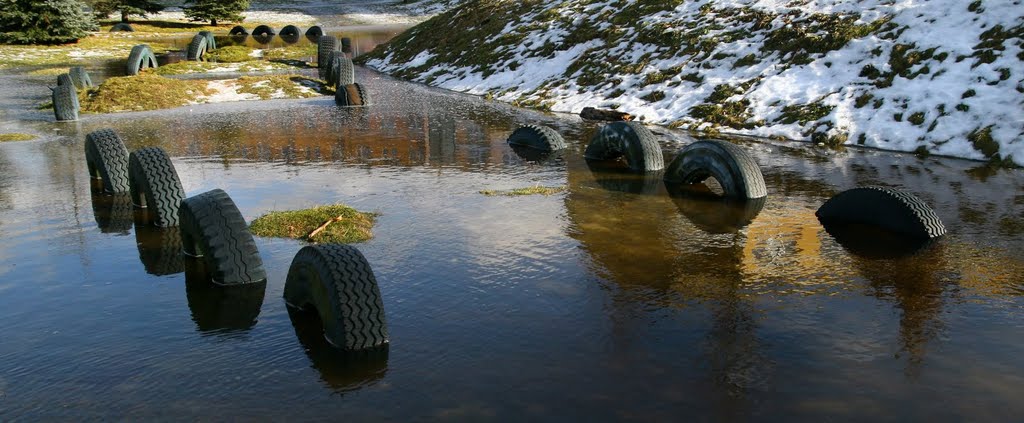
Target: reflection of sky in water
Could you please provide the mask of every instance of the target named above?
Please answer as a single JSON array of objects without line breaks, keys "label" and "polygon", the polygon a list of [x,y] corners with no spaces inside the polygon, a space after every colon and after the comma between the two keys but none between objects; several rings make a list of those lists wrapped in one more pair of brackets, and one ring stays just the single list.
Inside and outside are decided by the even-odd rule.
[{"label": "reflection of sky in water", "polygon": [[[860,151],[833,153],[785,143],[744,143],[763,167],[770,197],[760,210],[725,210],[670,196],[659,180],[590,169],[581,159],[586,140],[597,126],[415,86],[360,70],[376,101],[370,109],[337,109],[330,98],[209,105],[155,112],[89,117],[72,126],[22,120],[21,126],[62,130],[38,142],[0,144],[0,387],[5,393],[0,417],[210,416],[222,413],[255,418],[300,418],[343,413],[363,420],[415,416],[473,419],[677,419],[681,412],[721,420],[764,416],[796,418],[824,413],[855,418],[932,417],[942,402],[943,416],[1002,419],[1023,412],[1014,400],[1021,386],[1022,346],[1010,341],[1020,334],[1020,263],[1021,173],[1005,171],[981,181],[969,162]],[[201,329],[193,319],[197,306],[216,315],[224,301],[203,302],[187,295],[183,275],[147,275],[133,233],[100,233],[80,145],[85,133],[103,127],[117,128],[132,149],[155,144],[171,152],[187,194],[225,188],[249,221],[264,212],[338,202],[381,213],[375,239],[359,246],[378,273],[393,342],[385,370],[348,378],[298,339],[280,296],[287,268],[300,243],[288,240],[257,239],[269,278],[258,321],[251,329]],[[952,234],[925,254],[898,260],[871,260],[852,255],[828,235],[813,216],[816,207],[839,190],[871,183],[898,183],[932,204]],[[571,145],[562,158],[540,164],[523,162],[503,142],[518,124],[539,122],[556,127]],[[483,197],[478,190],[566,184],[569,192],[549,197]],[[662,135],[668,156],[690,138],[672,132]]]}]

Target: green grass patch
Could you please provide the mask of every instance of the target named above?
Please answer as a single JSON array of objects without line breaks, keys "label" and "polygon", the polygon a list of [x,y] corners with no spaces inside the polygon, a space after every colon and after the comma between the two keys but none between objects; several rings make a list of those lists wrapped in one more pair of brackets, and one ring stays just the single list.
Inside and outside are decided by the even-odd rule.
[{"label": "green grass patch", "polygon": [[246,46],[228,46],[226,47],[222,47],[208,53],[207,54],[207,59],[212,61],[226,63],[237,63],[251,61],[256,59],[252,55],[254,49]]},{"label": "green grass patch", "polygon": [[25,141],[33,140],[37,138],[35,135],[19,133],[0,133],[0,142]]},{"label": "green grass patch", "polygon": [[207,87],[207,81],[197,80],[178,80],[152,74],[142,74],[137,76],[109,78],[98,87],[80,92],[81,112],[86,113],[108,113],[128,111],[140,111],[172,108],[186,105],[200,97],[211,94]]},{"label": "green grass patch", "polygon": [[516,196],[539,195],[543,195],[547,196],[557,194],[565,191],[567,187],[563,186],[554,187],[536,186],[530,187],[507,190],[482,190],[478,193],[488,196]]},{"label": "green grass patch", "polygon": [[239,63],[223,63],[191,61],[181,61],[154,69],[145,71],[154,73],[158,75],[179,75],[201,73],[209,73],[213,72],[220,73],[235,72],[246,73],[269,72],[293,68],[291,66],[281,63],[262,61],[247,61]]},{"label": "green grass patch", "polygon": [[269,60],[303,60],[312,58],[317,56],[317,44],[306,44],[304,45],[296,45],[264,50],[263,55],[264,59]]},{"label": "green grass patch", "polygon": [[377,214],[361,212],[344,205],[339,205],[322,206],[301,210],[276,212],[272,212],[259,217],[251,223],[250,230],[254,235],[266,237],[298,239],[316,243],[353,243],[367,241],[373,237],[372,231]]},{"label": "green grass patch", "polygon": [[[95,33],[74,43],[50,46],[28,45],[0,45],[0,61],[5,67],[73,65],[80,64],[81,58],[98,59],[123,59],[127,58],[132,47],[143,42],[136,38],[128,38],[107,33]],[[171,48],[169,44],[146,42],[158,54],[165,53]]]},{"label": "green grass patch", "polygon": [[[257,95],[262,99],[281,98],[308,98],[329,93],[324,82],[299,75],[265,75],[263,76],[245,76],[238,79],[238,92]],[[311,90],[305,90],[301,87],[311,88]]]},{"label": "green grass patch", "polygon": [[63,67],[54,67],[52,68],[47,68],[37,69],[26,73],[26,75],[35,76],[56,76],[65,73],[69,73],[69,68]]}]

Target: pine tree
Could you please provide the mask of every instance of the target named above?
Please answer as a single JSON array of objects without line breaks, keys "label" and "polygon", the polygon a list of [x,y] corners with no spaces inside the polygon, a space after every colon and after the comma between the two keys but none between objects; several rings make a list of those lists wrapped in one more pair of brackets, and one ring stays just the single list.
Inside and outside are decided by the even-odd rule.
[{"label": "pine tree", "polygon": [[245,19],[239,14],[249,8],[249,0],[189,0],[185,2],[193,5],[182,7],[186,16],[193,21],[204,21],[209,20],[212,25],[216,26],[218,20],[222,20],[239,22]]},{"label": "pine tree", "polygon": [[86,6],[81,0],[0,0],[0,42],[20,44],[54,44],[74,42],[87,35],[87,31],[93,31],[98,29],[92,17],[84,11]]},{"label": "pine tree", "polygon": [[121,22],[127,22],[130,15],[137,15],[144,18],[148,14],[157,13],[163,10],[164,6],[160,4],[146,0],[95,0],[93,3],[93,10],[101,17],[106,18],[112,13],[119,13],[121,16]]}]

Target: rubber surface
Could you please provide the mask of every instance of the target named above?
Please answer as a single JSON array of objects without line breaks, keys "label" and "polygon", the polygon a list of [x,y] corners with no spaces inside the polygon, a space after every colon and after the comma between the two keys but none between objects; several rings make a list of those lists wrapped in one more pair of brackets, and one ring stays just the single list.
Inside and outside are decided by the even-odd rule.
[{"label": "rubber surface", "polygon": [[614,160],[624,157],[630,169],[637,171],[656,171],[664,168],[664,162],[660,147],[653,134],[642,124],[635,122],[616,122],[603,126],[591,140],[585,152],[585,158],[592,160]]},{"label": "rubber surface", "polygon": [[205,35],[199,34],[195,34],[187,49],[186,59],[192,61],[198,61],[203,59],[208,49],[208,41]]},{"label": "rubber surface", "polygon": [[274,30],[270,27],[266,25],[259,25],[253,30],[251,34],[255,37],[273,36],[275,34]]},{"label": "rubber surface", "polygon": [[330,57],[330,53],[335,51],[337,41],[334,36],[324,35],[318,39],[318,51],[317,60],[320,79],[326,79],[330,63],[329,61]]},{"label": "rubber surface", "polygon": [[229,35],[233,36],[240,35],[247,35],[249,34],[247,30],[242,26],[238,25],[234,27],[229,31]]},{"label": "rubber surface", "polygon": [[339,393],[351,392],[353,389],[364,388],[384,377],[388,369],[389,348],[388,343],[376,348],[353,351],[346,351],[336,348],[325,339],[321,322],[316,312],[306,312],[288,307],[287,311],[301,349],[307,356],[313,368],[317,369],[323,382],[333,390]]},{"label": "rubber surface", "polygon": [[343,107],[366,106],[370,104],[368,95],[364,87],[358,83],[337,87],[335,99],[337,105]]},{"label": "rubber surface", "polygon": [[184,266],[180,233],[177,228],[161,228],[153,227],[136,220],[134,231],[140,260],[148,274],[159,276],[177,274],[184,271]]},{"label": "rubber surface", "polygon": [[323,325],[325,337],[331,344],[340,349],[351,351],[378,347],[388,343],[388,336],[383,303],[377,282],[369,264],[359,250],[352,246],[337,244],[305,246],[296,255],[290,267],[284,291],[284,300],[292,307],[302,310],[315,309]]},{"label": "rubber surface", "polygon": [[148,45],[142,44],[133,47],[129,55],[127,62],[127,67],[126,71],[128,76],[137,75],[143,68],[157,68],[157,63],[154,54]]},{"label": "rubber surface", "polygon": [[352,46],[351,39],[347,37],[344,37],[340,39],[341,47],[341,51],[345,53],[351,53],[352,51]]},{"label": "rubber surface", "polygon": [[[63,85],[59,85],[52,90],[51,97],[54,109],[55,119],[58,121],[74,121],[78,120],[79,106],[78,96],[73,84],[68,80]],[[63,73],[62,77],[68,75]]]},{"label": "rubber surface", "polygon": [[215,38],[211,31],[201,31],[197,34],[204,36],[207,41],[207,52],[216,50],[217,46]]},{"label": "rubber surface", "polygon": [[72,82],[77,89],[82,89],[89,88],[94,86],[90,76],[83,66],[75,66],[70,69],[69,74]]},{"label": "rubber surface", "polygon": [[353,61],[340,52],[334,52],[327,81],[329,85],[336,86],[347,86],[355,83],[354,70],[354,66]]},{"label": "rubber surface", "polygon": [[305,33],[305,37],[312,43],[318,43],[319,39],[324,33],[321,27],[317,26],[313,26],[308,29]]},{"label": "rubber surface", "polygon": [[69,73],[64,73],[57,76],[57,86],[71,85],[74,86],[73,80],[72,79]]},{"label": "rubber surface", "polygon": [[147,208],[150,215],[153,219],[154,225],[161,227],[177,226],[179,219],[178,213],[180,204],[185,196],[180,180],[170,159],[164,150],[158,147],[145,147],[129,154],[129,191],[134,204],[138,206]]},{"label": "rubber surface", "polygon": [[288,36],[290,37],[293,36],[297,37],[301,35],[301,31],[297,27],[293,25],[288,25],[283,27],[279,33],[279,35],[283,37]]},{"label": "rubber surface", "polygon": [[121,22],[112,26],[109,32],[120,32],[118,31],[127,32],[134,32],[134,28],[128,23]]},{"label": "rubber surface", "polygon": [[730,142],[715,140],[704,140],[685,146],[670,164],[665,174],[665,181],[669,184],[698,184],[712,176],[721,186],[726,197],[755,199],[765,197],[768,192],[759,166],[750,154],[743,148]]},{"label": "rubber surface", "polygon": [[266,273],[256,245],[245,221],[238,209],[227,193],[218,188],[183,200],[179,209],[179,222],[184,253],[191,256],[201,257],[209,271],[212,281],[219,285],[232,285],[254,283],[266,281]]},{"label": "rubber surface", "polygon": [[838,194],[830,199],[817,210],[816,215],[823,224],[864,224],[920,239],[929,239],[939,237],[946,233],[945,227],[932,208],[915,196],[907,192],[887,187],[871,186],[851,189]]},{"label": "rubber surface", "polygon": [[87,167],[92,177],[103,180],[103,191],[110,193],[127,193],[129,189],[128,162],[129,154],[122,140],[117,133],[110,129],[101,129],[88,134],[84,144]]},{"label": "rubber surface", "polygon": [[92,206],[96,223],[102,233],[109,233],[125,235],[129,234],[133,226],[133,214],[134,210],[129,197],[127,193],[104,194],[95,191],[92,195]]},{"label": "rubber surface", "polygon": [[537,125],[526,125],[515,130],[508,138],[507,143],[512,146],[526,147],[544,151],[552,151],[566,148],[567,144],[563,138],[553,129],[545,126]]}]

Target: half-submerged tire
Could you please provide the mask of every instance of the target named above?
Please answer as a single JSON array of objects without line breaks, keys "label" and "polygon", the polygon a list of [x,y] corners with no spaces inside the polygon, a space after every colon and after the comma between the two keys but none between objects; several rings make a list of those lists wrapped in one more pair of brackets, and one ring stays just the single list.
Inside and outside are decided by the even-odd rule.
[{"label": "half-submerged tire", "polygon": [[275,31],[270,27],[266,25],[259,25],[253,30],[251,35],[255,37],[267,37],[275,35]]},{"label": "half-submerged tire", "polygon": [[[58,86],[53,88],[51,96],[54,108],[55,118],[58,121],[73,121],[78,120],[79,108],[80,108],[77,91],[74,86],[70,81],[69,75],[66,81],[60,83],[60,78],[58,78]],[[67,74],[62,74],[61,77],[67,76]]]},{"label": "half-submerged tire", "polygon": [[873,226],[893,232],[920,239],[930,239],[940,237],[946,233],[945,227],[932,208],[915,196],[907,192],[885,187],[871,186],[847,190],[831,198],[817,210],[816,215],[823,225],[838,224],[861,224]]},{"label": "half-submerged tire", "polygon": [[75,66],[70,68],[69,75],[72,82],[77,89],[82,89],[89,88],[94,86],[90,76],[83,66]]},{"label": "half-submerged tire", "polygon": [[256,245],[243,217],[227,193],[218,188],[183,200],[179,209],[179,222],[184,254],[202,258],[213,282],[219,285],[235,285],[261,282],[266,280],[266,273]]},{"label": "half-submerged tire", "polygon": [[185,197],[181,182],[169,157],[164,150],[158,147],[146,147],[131,153],[129,157],[129,190],[133,203],[140,207],[147,208],[154,224],[159,227],[169,227],[178,225],[180,203]]},{"label": "half-submerged tire", "polygon": [[333,36],[327,35],[322,35],[318,41],[318,51],[317,60],[319,72],[319,77],[322,79],[326,79],[330,64],[330,54],[336,50],[337,39]]},{"label": "half-submerged tire", "polygon": [[91,176],[97,179],[102,179],[104,191],[111,193],[127,193],[129,189],[129,177],[128,173],[129,161],[129,154],[122,140],[117,133],[110,129],[101,129],[88,134],[84,145],[87,167]]},{"label": "half-submerged tire", "polygon": [[379,347],[389,343],[383,304],[378,285],[370,265],[356,247],[337,244],[306,246],[298,252],[291,265],[284,290],[284,299],[289,306],[303,310],[315,309],[323,325],[325,337],[335,347],[348,351],[361,350]]},{"label": "half-submerged tire", "polygon": [[189,45],[187,50],[186,59],[190,61],[198,61],[203,59],[208,50],[208,41],[205,35],[199,34],[195,34]]},{"label": "half-submerged tire", "polygon": [[112,26],[109,32],[134,32],[134,28],[128,23],[121,22],[116,24]]},{"label": "half-submerged tire", "polygon": [[207,40],[207,52],[216,50],[217,46],[215,38],[211,31],[201,31],[197,33],[204,36]]},{"label": "half-submerged tire", "polygon": [[386,375],[389,356],[388,344],[376,348],[353,351],[339,350],[325,339],[322,325],[316,311],[305,312],[288,307],[287,311],[301,348],[310,360],[312,367],[319,371],[322,381],[333,390],[340,393],[349,392],[353,389],[368,386]]},{"label": "half-submerged tire", "polygon": [[759,166],[750,154],[742,148],[732,143],[715,140],[697,141],[685,147],[670,164],[665,174],[665,181],[669,184],[695,184],[699,183],[712,176],[721,186],[725,197],[753,199],[765,197],[767,193],[766,186]]},{"label": "half-submerged tire", "polygon": [[301,35],[301,31],[297,27],[293,25],[288,25],[283,27],[279,33],[280,37],[298,37]]},{"label": "half-submerged tire", "polygon": [[345,53],[351,53],[352,51],[352,42],[351,38],[345,37],[344,37],[340,39],[341,47],[341,51]]},{"label": "half-submerged tire", "polygon": [[230,30],[229,33],[230,36],[243,35],[249,35],[249,33],[243,26],[239,25],[237,25]]},{"label": "half-submerged tire", "polygon": [[333,58],[329,73],[328,81],[329,85],[340,86],[347,86],[355,83],[354,70],[354,65],[352,60],[337,51]]},{"label": "half-submerged tire", "polygon": [[305,33],[305,37],[312,43],[317,43],[320,37],[324,35],[322,28],[318,26],[313,26],[308,29]]},{"label": "half-submerged tire", "polygon": [[337,105],[344,107],[365,106],[369,106],[369,97],[364,87],[358,83],[342,86],[339,85],[336,89],[336,95],[335,100]]},{"label": "half-submerged tire", "polygon": [[623,156],[631,170],[638,171],[656,171],[664,168],[664,161],[659,144],[649,129],[637,122],[616,122],[603,126],[591,140],[585,152],[585,158],[592,160],[615,160]]},{"label": "half-submerged tire", "polygon": [[563,149],[567,147],[565,140],[553,129],[545,126],[537,125],[526,125],[515,130],[508,138],[507,143],[511,146],[525,147],[543,151],[551,151]]},{"label": "half-submerged tire", "polygon": [[139,74],[140,71],[145,68],[156,68],[158,65],[154,54],[149,46],[144,44],[140,44],[133,47],[129,55],[127,62],[127,75],[131,76]]}]

